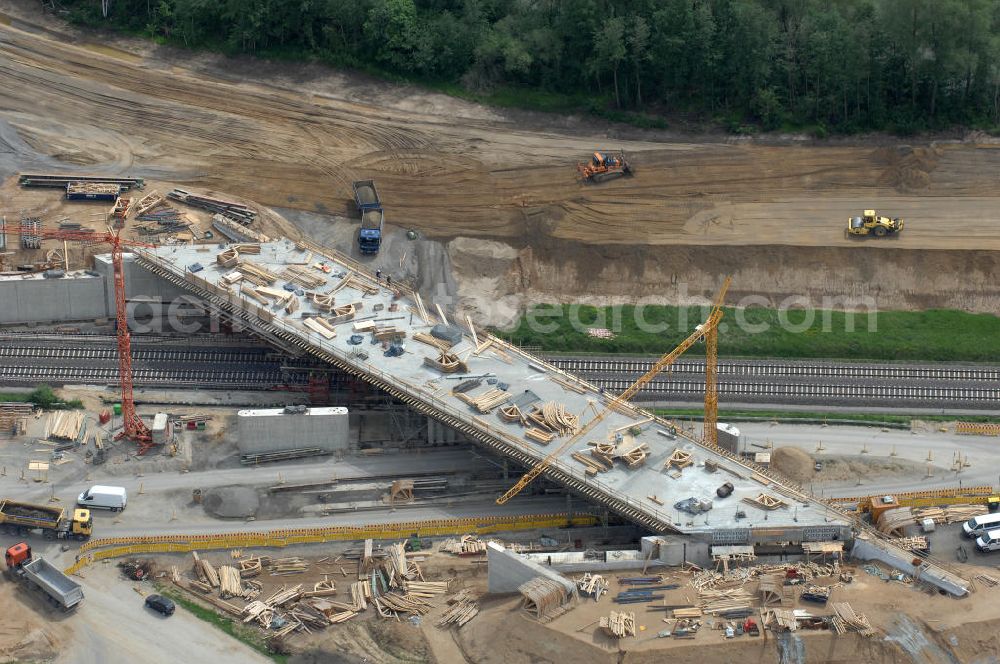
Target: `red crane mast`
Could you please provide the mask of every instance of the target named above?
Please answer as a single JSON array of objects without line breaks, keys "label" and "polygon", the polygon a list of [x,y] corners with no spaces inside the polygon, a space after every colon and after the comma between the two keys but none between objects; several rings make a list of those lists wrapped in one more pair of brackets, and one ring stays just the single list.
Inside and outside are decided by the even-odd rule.
[{"label": "red crane mast", "polygon": [[[143,454],[153,446],[151,432],[136,412],[133,395],[133,383],[131,341],[128,325],[123,262],[123,246],[152,248],[156,245],[121,238],[120,234],[109,228],[106,233],[101,233],[72,230],[49,230],[24,228],[24,233],[33,234],[41,238],[91,243],[105,243],[111,245],[116,316],[116,330],[123,423],[123,429],[116,438],[126,438],[137,443],[139,453]],[[0,226],[0,232],[8,232],[9,227]],[[22,232],[21,227],[17,227],[17,232]]]}]

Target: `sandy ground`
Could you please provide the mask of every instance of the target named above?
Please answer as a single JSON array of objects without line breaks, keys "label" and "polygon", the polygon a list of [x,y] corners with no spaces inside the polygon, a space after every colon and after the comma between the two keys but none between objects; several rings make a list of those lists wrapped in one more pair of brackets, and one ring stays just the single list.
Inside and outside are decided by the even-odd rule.
[{"label": "sandy ground", "polygon": [[[8,18],[0,24],[0,84],[8,91],[0,101],[0,171],[80,169],[128,173],[302,211],[339,215],[351,214],[350,181],[376,177],[391,224],[414,229],[434,243],[417,275],[447,284],[448,275],[440,275],[442,248],[462,287],[446,289],[490,322],[508,322],[513,312],[534,299],[608,302],[645,297],[661,302],[700,298],[714,290],[723,271],[737,276],[730,300],[755,292],[772,305],[792,293],[820,302],[822,296],[875,297],[882,308],[954,307],[988,312],[999,300],[990,276],[997,268],[1000,228],[996,222],[994,174],[1000,164],[1000,145],[980,134],[908,145],[880,136],[817,144],[792,135],[751,141],[635,130],[571,118],[489,109],[441,95],[390,85],[312,65],[292,66],[179,52],[128,39],[80,34],[38,14],[36,3],[8,0],[0,5]],[[630,153],[637,176],[593,187],[577,183],[574,167],[596,148],[620,148]],[[849,241],[842,232],[847,216],[871,205],[908,219],[903,237],[884,241]],[[10,213],[25,206],[21,192],[12,192],[0,206]],[[403,265],[405,247],[391,255]]]}]

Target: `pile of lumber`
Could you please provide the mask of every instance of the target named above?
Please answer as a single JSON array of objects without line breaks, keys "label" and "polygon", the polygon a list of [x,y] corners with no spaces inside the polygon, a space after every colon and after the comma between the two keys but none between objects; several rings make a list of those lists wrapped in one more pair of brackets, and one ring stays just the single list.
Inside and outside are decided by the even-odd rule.
[{"label": "pile of lumber", "polygon": [[905,537],[893,540],[893,544],[905,550],[912,551],[926,551],[928,548],[928,542],[926,537],[922,536],[912,536],[910,537]]},{"label": "pile of lumber", "polygon": [[913,508],[912,512],[917,522],[923,521],[924,519],[931,518],[938,524],[943,523],[948,524],[965,521],[988,513],[988,508],[984,505],[956,504],[939,507],[929,507]]},{"label": "pile of lumber", "polygon": [[602,616],[599,620],[599,627],[605,630],[611,636],[619,639],[631,636],[636,636],[635,612],[621,612],[611,611],[609,616]]},{"label": "pile of lumber", "polygon": [[766,510],[773,510],[788,506],[788,504],[778,498],[762,492],[753,498],[745,497],[742,500],[747,503]]},{"label": "pile of lumber", "polygon": [[267,568],[271,576],[278,576],[303,573],[309,569],[309,562],[299,557],[289,557],[287,558],[280,558],[271,560],[268,565]]},{"label": "pile of lumber", "polygon": [[380,615],[384,617],[396,617],[388,614],[389,612],[404,613],[415,615],[423,615],[429,612],[433,607],[431,604],[411,594],[402,594],[391,592],[373,598],[372,601]]},{"label": "pile of lumber", "polygon": [[230,240],[237,241],[250,241],[260,243],[265,243],[270,241],[269,236],[242,225],[227,217],[220,214],[215,214],[212,218],[212,227]]},{"label": "pile of lumber", "polygon": [[217,569],[217,577],[219,581],[220,595],[224,600],[233,597],[243,597],[244,591],[242,580],[239,571],[233,566],[224,565]]},{"label": "pile of lumber", "polygon": [[457,539],[449,539],[440,545],[439,550],[459,556],[463,556],[480,555],[486,553],[487,547],[487,540],[481,540],[475,535],[464,535]]},{"label": "pile of lumber", "polygon": [[409,595],[421,598],[427,598],[447,593],[449,584],[447,581],[436,582],[418,581],[407,581],[403,583],[403,587]]},{"label": "pile of lumber", "polygon": [[304,326],[319,334],[327,340],[332,339],[336,336],[336,332],[332,325],[323,319],[318,317],[306,317],[302,322]]},{"label": "pile of lumber", "polygon": [[498,406],[510,400],[511,396],[508,392],[499,389],[493,388],[476,397],[471,396],[464,392],[456,394],[456,397],[472,406],[482,413],[488,413]]},{"label": "pile of lumber", "polygon": [[467,590],[463,590],[461,593],[447,600],[451,606],[441,617],[436,623],[436,627],[443,628],[454,626],[460,628],[472,620],[479,613],[479,606],[471,597]]},{"label": "pile of lumber", "polygon": [[848,602],[838,602],[830,605],[838,618],[848,627],[867,637],[873,637],[878,634],[872,627],[869,620],[864,614],[856,613]]},{"label": "pile of lumber", "polygon": [[526,417],[528,426],[532,426],[552,433],[558,436],[574,435],[579,429],[579,419],[577,415],[567,412],[564,404],[553,401],[545,402],[541,407],[533,407]]},{"label": "pile of lumber", "polygon": [[608,592],[609,586],[608,582],[603,576],[586,572],[584,576],[576,580],[577,587],[581,595],[593,597],[595,601],[598,601],[601,595]]},{"label": "pile of lumber", "polygon": [[750,614],[754,597],[749,591],[742,589],[731,589],[729,590],[706,590],[699,593],[699,604],[703,613],[734,617],[738,614]]},{"label": "pile of lumber", "polygon": [[585,473],[592,476],[599,472],[605,472],[611,469],[612,465],[594,456],[592,451],[592,456],[588,456],[580,452],[572,452],[571,457],[585,466]]},{"label": "pile of lumber", "polygon": [[206,584],[211,588],[217,588],[221,585],[218,573],[214,567],[206,560],[200,558],[197,551],[193,551],[192,556],[194,564],[194,569],[196,574],[202,582]]},{"label": "pile of lumber", "polygon": [[238,270],[244,275],[244,279],[252,282],[259,286],[268,286],[272,285],[277,281],[279,277],[262,266],[253,262],[241,260],[238,266]]},{"label": "pile of lumber", "polygon": [[996,587],[1000,582],[996,578],[984,573],[977,575],[973,580],[978,581],[989,587]]},{"label": "pile of lumber", "polygon": [[47,422],[45,438],[53,438],[57,439],[75,441],[79,440],[86,420],[86,414],[81,411],[59,411],[52,414]]},{"label": "pile of lumber", "polygon": [[286,281],[297,284],[307,289],[314,289],[322,286],[327,282],[324,277],[301,266],[292,265],[285,268],[281,275]]},{"label": "pile of lumber", "polygon": [[290,588],[284,585],[265,600],[263,603],[270,607],[278,607],[299,600],[303,595],[302,584],[298,584]]},{"label": "pile of lumber", "polygon": [[536,428],[530,428],[525,431],[525,437],[541,444],[546,445],[555,439],[555,434]]},{"label": "pile of lumber", "polygon": [[796,631],[798,626],[794,611],[790,609],[778,609],[776,608],[763,611],[763,624],[772,631],[776,632],[783,631]]}]

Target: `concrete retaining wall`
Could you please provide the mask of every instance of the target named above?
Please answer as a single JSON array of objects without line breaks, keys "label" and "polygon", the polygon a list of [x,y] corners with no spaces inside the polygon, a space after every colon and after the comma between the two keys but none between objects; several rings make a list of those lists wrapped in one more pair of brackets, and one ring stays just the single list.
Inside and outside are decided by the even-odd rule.
[{"label": "concrete retaining wall", "polygon": [[83,321],[109,317],[109,312],[104,279],[79,272],[63,278],[47,279],[34,275],[29,278],[0,278],[0,324]]},{"label": "concrete retaining wall", "polygon": [[350,443],[348,408],[310,408],[307,414],[286,414],[279,409],[240,410],[237,415],[238,435],[238,446],[242,454],[257,454],[307,448],[318,448],[328,452],[346,451]]},{"label": "concrete retaining wall", "polygon": [[904,573],[931,584],[957,597],[963,597],[968,594],[968,583],[963,579],[935,565],[923,564],[919,566],[914,566],[911,561],[917,556],[909,552],[891,547],[884,547],[870,541],[858,538],[855,542],[851,554],[854,558],[865,561],[876,560],[883,562]]},{"label": "concrete retaining wall", "polygon": [[488,592],[493,593],[516,593],[521,585],[533,579],[541,576],[561,584],[565,587],[569,595],[576,596],[577,592],[575,583],[558,573],[550,569],[528,559],[524,556],[507,550],[491,541],[487,546],[488,562]]}]

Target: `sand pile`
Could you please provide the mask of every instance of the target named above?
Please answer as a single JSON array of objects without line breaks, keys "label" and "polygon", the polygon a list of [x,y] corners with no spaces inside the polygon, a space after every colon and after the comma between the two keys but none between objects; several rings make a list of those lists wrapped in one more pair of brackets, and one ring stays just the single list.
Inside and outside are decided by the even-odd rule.
[{"label": "sand pile", "polygon": [[770,467],[785,476],[797,482],[803,482],[809,480],[814,474],[814,461],[810,455],[798,448],[792,447],[782,447],[775,449],[772,453]]}]

